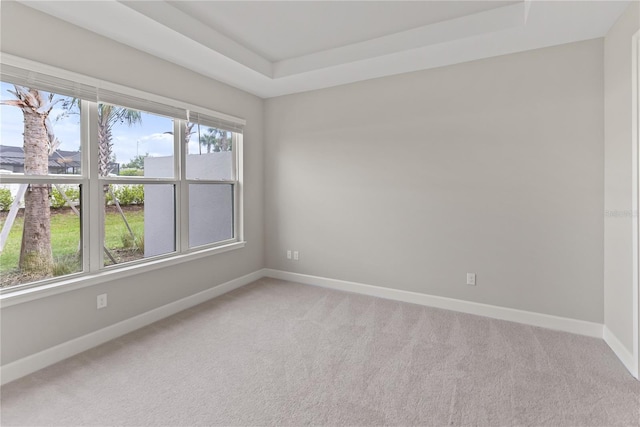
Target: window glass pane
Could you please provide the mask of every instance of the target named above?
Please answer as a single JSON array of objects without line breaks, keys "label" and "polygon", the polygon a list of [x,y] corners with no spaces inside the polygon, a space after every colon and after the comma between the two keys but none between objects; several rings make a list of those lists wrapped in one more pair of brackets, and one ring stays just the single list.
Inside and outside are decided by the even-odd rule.
[{"label": "window glass pane", "polygon": [[138,110],[103,103],[98,106],[99,172],[101,177],[114,176],[141,176],[155,178],[174,178],[174,166],[173,119]]},{"label": "window glass pane", "polygon": [[185,140],[188,149],[188,153],[186,161],[186,175],[187,179],[220,180],[235,180],[233,145],[234,136],[233,132],[222,130],[190,122],[186,124]]},{"label": "window glass pane", "polygon": [[72,98],[31,88],[0,82],[0,99],[10,104],[0,106],[0,170],[23,174],[36,175],[59,174],[81,174],[79,103]]},{"label": "window glass pane", "polygon": [[24,284],[48,278],[62,276],[82,271],[81,221],[80,214],[80,185],[56,184],[47,183],[43,184],[0,184],[0,238],[2,249],[0,253],[0,287],[5,287]]},{"label": "window glass pane", "polygon": [[106,201],[105,215],[104,266],[124,263],[158,255],[170,253],[175,251],[175,190],[173,184],[146,184],[130,185],[110,184],[105,195]]},{"label": "window glass pane", "polygon": [[233,211],[234,213],[233,184],[189,184],[189,247],[194,247],[232,239],[234,235]]}]

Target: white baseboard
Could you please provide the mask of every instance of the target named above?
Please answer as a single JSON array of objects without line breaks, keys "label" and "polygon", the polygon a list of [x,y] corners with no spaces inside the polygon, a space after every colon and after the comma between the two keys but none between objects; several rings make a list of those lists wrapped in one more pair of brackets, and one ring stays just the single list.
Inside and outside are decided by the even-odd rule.
[{"label": "white baseboard", "polygon": [[603,338],[603,325],[591,322],[532,312],[479,303],[400,290],[369,285],[364,284],[309,275],[294,273],[271,269],[264,269],[264,273],[268,277],[351,292],[405,302],[482,316],[577,334],[600,338]]},{"label": "white baseboard", "polygon": [[123,335],[179,312],[248,284],[265,276],[264,270],[257,271],[224,283],[141,314],[88,334],[63,343],[7,364],[0,368],[0,383],[4,384],[29,374]]},{"label": "white baseboard", "polygon": [[599,338],[603,338],[634,377],[638,378],[638,368],[633,356],[607,328],[601,324],[556,316],[418,293],[334,279],[270,269],[262,269],[257,271],[155,309],[107,327],[28,356],[0,367],[0,383],[4,384],[29,374],[169,316],[243,286],[264,277],[268,277],[394,300],[466,313]]},{"label": "white baseboard", "polygon": [[640,379],[637,364],[634,360],[633,354],[623,345],[620,341],[610,330],[607,326],[604,326],[603,333],[603,339],[629,371],[636,379]]}]

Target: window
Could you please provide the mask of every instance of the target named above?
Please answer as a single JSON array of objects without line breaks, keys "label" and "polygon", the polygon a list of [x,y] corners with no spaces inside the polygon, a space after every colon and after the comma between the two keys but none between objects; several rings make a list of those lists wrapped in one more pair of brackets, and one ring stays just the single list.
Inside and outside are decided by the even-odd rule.
[{"label": "window", "polygon": [[[72,104],[73,98],[32,88],[11,85],[1,82],[2,99],[9,105],[2,106],[0,128],[1,141],[0,150],[0,166],[2,183],[0,190],[0,282],[3,287],[19,285],[44,278],[76,273],[83,270],[83,255],[81,225],[81,206],[80,202],[83,183],[81,176],[83,164],[79,149],[81,132],[78,120],[66,111],[63,106]],[[74,107],[74,113],[79,113],[79,109]]]},{"label": "window", "polygon": [[234,191],[236,172],[235,153],[234,146],[237,145],[236,136],[233,132],[215,127],[216,123],[207,123],[206,119],[198,117],[198,122],[189,122],[186,129],[192,136],[187,139],[188,154],[186,158],[186,175],[188,183],[189,215],[189,244],[191,248],[232,239],[234,234]]},{"label": "window", "polygon": [[[102,271],[116,271],[123,265],[133,265],[180,255],[235,247],[242,241],[241,206],[241,154],[243,121],[233,117],[58,70],[40,74],[27,68],[2,63],[0,145],[0,285],[3,291],[59,281],[64,278],[81,277]],[[18,64],[39,65],[10,57]]]}]

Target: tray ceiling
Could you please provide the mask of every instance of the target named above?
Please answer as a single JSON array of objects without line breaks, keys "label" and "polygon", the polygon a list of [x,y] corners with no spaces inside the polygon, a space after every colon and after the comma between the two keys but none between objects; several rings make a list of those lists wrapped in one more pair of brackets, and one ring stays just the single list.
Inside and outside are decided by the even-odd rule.
[{"label": "tray ceiling", "polygon": [[333,86],[373,78],[447,65],[604,36],[630,1],[384,1],[173,1],[23,1],[23,4],[112,39],[265,98]]}]

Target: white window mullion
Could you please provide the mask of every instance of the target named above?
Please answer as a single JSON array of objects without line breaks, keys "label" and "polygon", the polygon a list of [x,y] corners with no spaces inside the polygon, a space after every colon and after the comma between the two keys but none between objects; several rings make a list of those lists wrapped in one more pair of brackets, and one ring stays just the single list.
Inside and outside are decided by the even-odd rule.
[{"label": "white window mullion", "polygon": [[99,176],[99,148],[98,133],[96,128],[98,123],[98,111],[96,103],[87,103],[88,107],[86,110],[88,114],[82,111],[83,122],[86,121],[87,131],[84,135],[83,144],[83,150],[88,152],[87,172],[89,177],[88,206],[89,220],[87,221],[88,225],[89,271],[94,272],[98,272],[103,264],[103,240],[104,208],[103,193]]},{"label": "white window mullion", "polygon": [[181,242],[182,234],[182,229],[180,225],[182,223],[183,215],[180,202],[182,193],[180,178],[182,174],[182,159],[183,155],[182,148],[182,142],[184,137],[183,132],[183,120],[174,120],[174,126],[173,130],[174,140],[174,179],[176,180],[174,188],[174,199],[175,225],[174,229],[175,237],[175,250],[177,253],[181,253],[183,247]]},{"label": "white window mullion", "polygon": [[234,236],[237,241],[244,241],[244,231],[243,227],[244,221],[243,214],[244,210],[243,203],[243,157],[243,134],[239,133],[234,133],[234,160],[236,184],[234,186]]},{"label": "white window mullion", "polygon": [[189,189],[186,179],[186,161],[188,154],[188,144],[183,144],[185,127],[182,126],[182,122],[178,122],[177,139],[176,157],[179,164],[176,169],[177,177],[180,180],[176,186],[176,251],[183,252],[189,249]]},{"label": "white window mullion", "polygon": [[91,107],[90,102],[82,100],[80,107],[80,123],[81,131],[80,135],[81,141],[81,171],[83,179],[82,183],[81,200],[81,235],[82,249],[83,271],[87,272],[91,271],[91,254],[93,251],[90,244],[91,224],[91,204],[90,199],[93,192],[91,189],[90,171],[92,170],[91,163],[89,145],[91,130],[90,115]]}]

